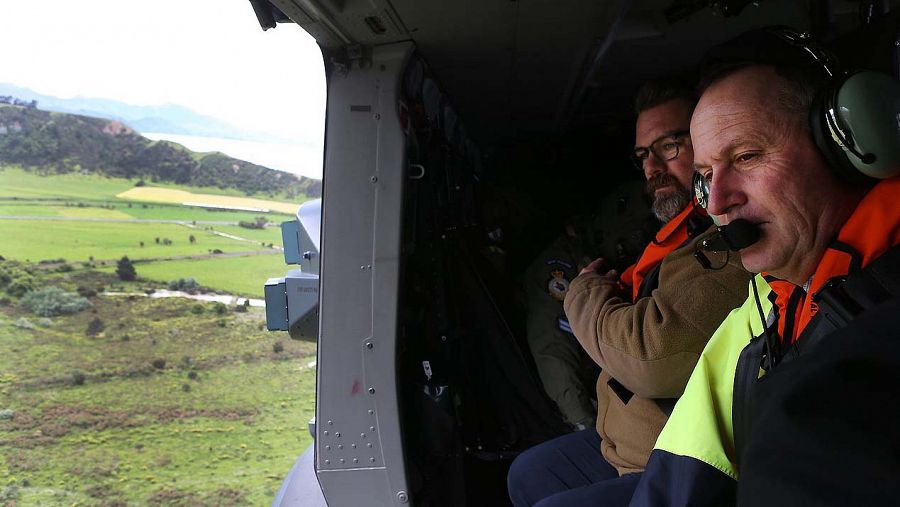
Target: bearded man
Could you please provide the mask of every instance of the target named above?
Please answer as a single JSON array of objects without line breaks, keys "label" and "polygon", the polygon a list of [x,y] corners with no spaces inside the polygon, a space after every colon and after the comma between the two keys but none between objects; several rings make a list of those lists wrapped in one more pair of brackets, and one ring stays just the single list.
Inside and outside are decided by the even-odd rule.
[{"label": "bearded man", "polygon": [[596,426],[548,441],[524,452],[513,463],[508,478],[509,495],[515,506],[627,505],[675,400],[680,396],[706,342],[730,310],[740,305],[749,276],[735,255],[713,270],[704,270],[693,257],[696,245],[712,227],[712,221],[692,199],[693,153],[689,129],[695,99],[690,88],[662,81],[645,84],[636,98],[637,122],[633,159],[637,168],[643,172],[656,216],[664,224],[636,263],[620,275],[614,270],[604,270],[604,259],[593,260],[572,282],[565,297],[564,308],[574,335],[587,353],[602,369],[597,384],[598,409]]}]

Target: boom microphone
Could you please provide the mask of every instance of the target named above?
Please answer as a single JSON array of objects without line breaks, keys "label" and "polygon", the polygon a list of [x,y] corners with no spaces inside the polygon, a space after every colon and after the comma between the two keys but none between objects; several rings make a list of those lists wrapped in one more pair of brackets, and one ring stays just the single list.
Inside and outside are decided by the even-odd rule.
[{"label": "boom microphone", "polygon": [[712,262],[706,253],[716,253],[738,251],[757,242],[761,236],[757,225],[744,219],[738,219],[726,225],[717,227],[716,231],[697,245],[694,255],[704,269],[721,269],[727,262],[728,256],[718,267],[714,267]]},{"label": "boom microphone", "polygon": [[737,251],[752,245],[758,241],[760,236],[759,228],[753,223],[743,219],[737,219],[724,226],[720,226],[710,237],[701,242],[701,248],[706,251],[712,252],[733,251]]}]

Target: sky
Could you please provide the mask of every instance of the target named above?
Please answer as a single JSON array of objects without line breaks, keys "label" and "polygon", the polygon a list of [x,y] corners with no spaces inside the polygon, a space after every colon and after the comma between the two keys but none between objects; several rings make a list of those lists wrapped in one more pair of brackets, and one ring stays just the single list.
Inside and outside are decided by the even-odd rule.
[{"label": "sky", "polygon": [[248,0],[45,0],[37,1],[1,2],[0,35],[4,48],[0,69],[0,80],[46,94],[68,99],[75,96],[112,99],[138,105],[178,104],[247,129],[269,132],[278,137],[294,139],[312,159],[301,163],[304,174],[320,177],[326,91],[322,56],[314,40],[296,24],[282,24],[265,32],[261,29]]}]

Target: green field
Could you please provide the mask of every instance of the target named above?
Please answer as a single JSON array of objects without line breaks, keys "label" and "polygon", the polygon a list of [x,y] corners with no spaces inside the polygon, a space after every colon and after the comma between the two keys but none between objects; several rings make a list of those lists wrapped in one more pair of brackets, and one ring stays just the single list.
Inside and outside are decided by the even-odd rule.
[{"label": "green field", "polygon": [[243,238],[249,239],[260,242],[269,243],[276,245],[282,245],[281,227],[267,227],[263,229],[252,229],[236,226],[214,226],[214,230]]},{"label": "green field", "polygon": [[136,180],[107,178],[93,175],[70,174],[49,176],[42,176],[16,168],[4,167],[0,171],[0,197],[33,198],[56,198],[75,199],[114,200],[116,195],[133,187]]},{"label": "green field", "polygon": [[[248,308],[245,313],[226,306],[180,298],[156,299],[143,296],[89,296],[93,307],[76,314],[45,319],[26,310],[6,289],[11,280],[0,277],[0,505],[99,506],[140,505],[268,505],[297,456],[311,443],[306,423],[314,415],[315,344],[290,340],[286,333],[267,333],[263,308]],[[129,203],[114,197],[135,182],[79,175],[44,177],[16,169],[0,169],[0,215],[47,217],[27,220],[0,219],[0,267],[13,266],[37,287],[57,286],[67,291],[144,293],[179,278],[195,277],[204,287],[252,297],[262,297],[264,280],[287,272],[281,252],[263,247],[259,243],[281,244],[279,228],[249,229],[231,225],[190,225],[190,221],[253,222],[261,212],[215,212],[175,205]],[[113,261],[125,255],[134,260],[139,280],[125,283],[117,279]],[[132,221],[109,222],[92,220],[180,220],[187,225]],[[275,223],[291,219],[290,215],[269,213],[265,218]],[[103,331],[89,336],[88,325],[98,318]],[[252,240],[240,241],[216,235],[208,229]],[[66,266],[32,263],[65,258]],[[201,259],[171,259],[180,256],[197,256]],[[196,192],[214,191],[170,186]],[[215,248],[226,254],[210,255]]]},{"label": "green field", "polygon": [[[214,235],[200,228],[192,228],[175,224],[50,221],[46,220],[0,220],[0,235],[3,239],[0,254],[9,259],[37,261],[47,259],[63,258],[67,261],[88,261],[91,256],[96,260],[117,260],[125,255],[134,260],[190,255],[203,255],[216,248],[224,252],[237,252],[253,250],[265,250],[262,246]],[[172,245],[163,245],[162,240],[167,238],[172,241]],[[193,234],[196,243],[191,244],[189,238]],[[161,244],[156,244],[156,238],[160,238]],[[139,246],[144,241],[144,247]]]},{"label": "green field", "polygon": [[[176,279],[193,277],[203,286],[233,294],[259,298],[263,298],[263,285],[268,278],[284,276],[288,269],[297,266],[286,266],[282,254],[276,254],[194,260],[167,261],[143,263],[135,265],[138,276],[144,279],[157,281],[165,283]],[[110,266],[101,268],[100,271],[111,272],[116,268]]]},{"label": "green field", "polygon": [[[102,204],[96,201],[71,201],[70,205],[48,202],[0,200],[0,216],[50,216],[54,217],[73,216],[104,218],[112,218],[162,220],[233,222],[246,221],[253,222],[259,216],[263,216],[272,222],[277,223],[292,219],[292,215],[277,213],[257,213],[233,211],[214,211],[177,205],[171,205],[128,203],[112,201],[108,204]],[[115,209],[107,209],[110,205]],[[79,207],[80,202],[83,206]]]},{"label": "green field", "polygon": [[[0,197],[35,198],[89,199],[98,200],[117,200],[116,195],[133,188],[138,179],[110,178],[94,175],[70,174],[43,176],[11,166],[0,166]],[[201,194],[208,194],[239,197],[253,197],[263,199],[277,199],[277,197],[262,194],[249,196],[235,189],[223,189],[216,187],[199,187],[147,181],[147,185],[161,188],[181,190]]]},{"label": "green field", "polygon": [[[179,299],[93,298],[94,309],[71,316],[53,318],[49,326],[27,329],[12,324],[24,318],[36,323],[37,318],[16,307],[0,307],[0,409],[13,416],[0,419],[0,484],[22,505],[268,505],[295,458],[311,443],[305,424],[314,413],[314,344],[294,341],[263,330],[262,309],[251,309],[245,314]],[[112,287],[117,283],[113,277],[87,272],[61,278],[46,277],[43,282],[71,289],[76,285]],[[84,334],[88,321],[96,317],[106,323],[106,329],[95,337]],[[272,346],[277,340],[283,348],[277,353]]]}]

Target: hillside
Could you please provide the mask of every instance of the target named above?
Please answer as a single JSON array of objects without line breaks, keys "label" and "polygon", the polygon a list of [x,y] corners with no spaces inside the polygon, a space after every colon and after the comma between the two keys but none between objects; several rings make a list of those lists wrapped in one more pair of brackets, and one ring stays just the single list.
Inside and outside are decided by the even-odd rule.
[{"label": "hillside", "polygon": [[187,185],[237,189],[248,195],[263,193],[291,198],[296,196],[317,197],[321,196],[321,181],[297,176],[229,157],[221,153],[195,153],[178,144],[165,141],[154,142],[142,136],[121,122],[71,114],[50,112],[30,107],[0,104],[0,164],[15,164],[37,172],[62,174],[76,171],[113,177],[137,178],[151,182],[164,182]]}]

